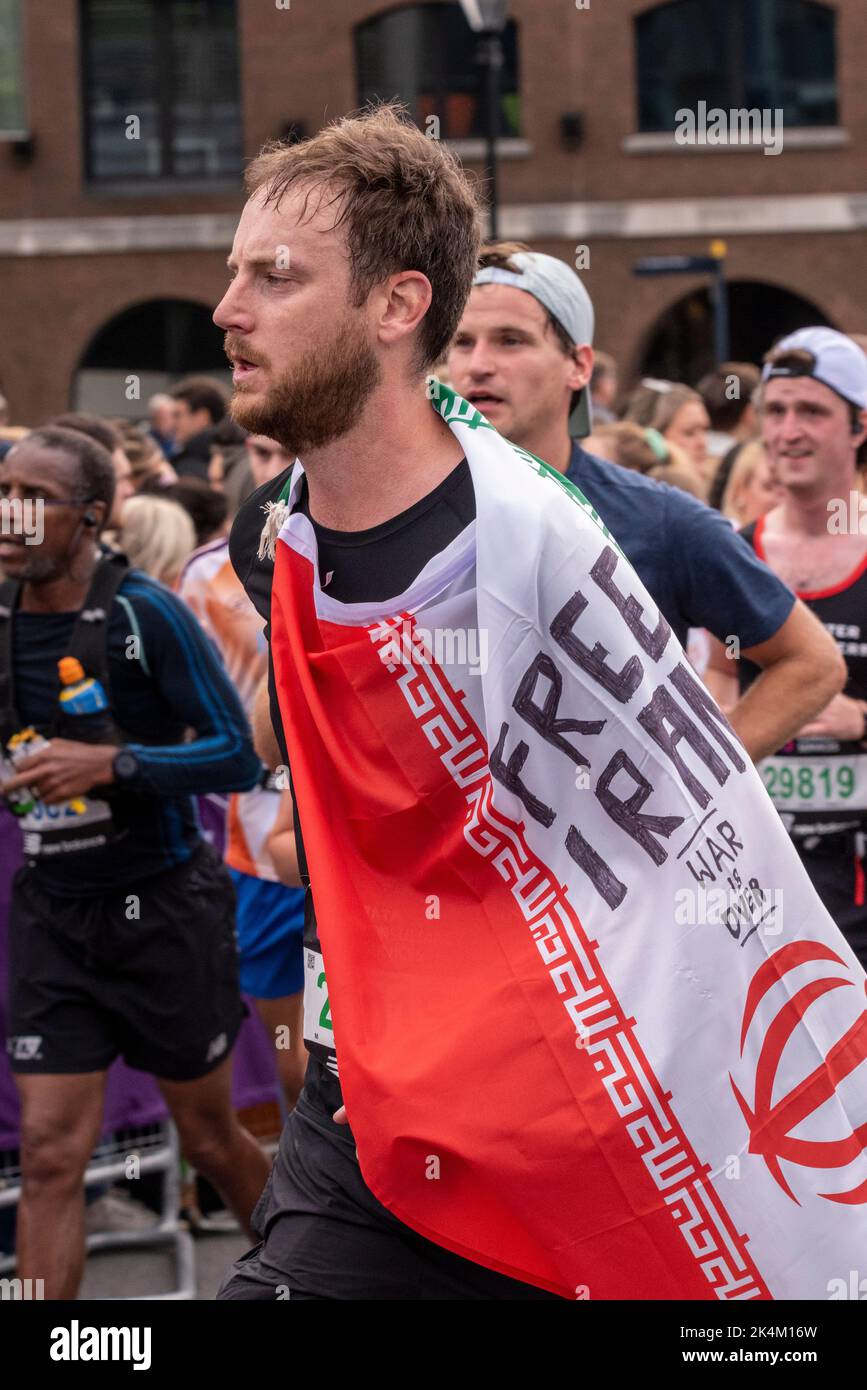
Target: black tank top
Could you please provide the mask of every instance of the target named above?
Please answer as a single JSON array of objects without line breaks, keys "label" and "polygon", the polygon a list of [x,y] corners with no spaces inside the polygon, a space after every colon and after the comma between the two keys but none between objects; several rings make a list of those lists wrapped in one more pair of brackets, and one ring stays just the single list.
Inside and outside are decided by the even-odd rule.
[{"label": "black tank top", "polygon": [[[863,832],[867,826],[867,741],[845,742],[829,738],[793,739],[759,766],[765,785],[793,839],[808,852],[835,835]],[[817,617],[836,642],[846,662],[848,674],[844,694],[867,701],[867,555],[854,572],[839,583],[824,590],[798,593],[798,597]],[[762,560],[766,559],[762,542],[763,517],[739,533]],[[760,669],[745,659],[739,663],[739,679],[742,692],[757,678]]]},{"label": "black tank top", "polygon": [[[309,514],[305,485],[298,500],[298,508],[308,516],[316,535],[321,583],[338,602],[383,602],[408,588],[428,562],[468,526],[475,517],[475,497],[468,463],[464,458],[437,488],[409,509],[381,525],[363,532],[341,533],[320,526]],[[304,938],[304,1038],[312,1060],[305,1077],[305,1093],[298,1106],[308,1119],[344,1142],[355,1144],[348,1126],[333,1126],[330,1116],[342,1103],[337,1056],[333,1044],[330,1008],[317,925],[313,893],[308,889],[305,904]],[[296,808],[296,842],[303,857],[303,841]]]}]

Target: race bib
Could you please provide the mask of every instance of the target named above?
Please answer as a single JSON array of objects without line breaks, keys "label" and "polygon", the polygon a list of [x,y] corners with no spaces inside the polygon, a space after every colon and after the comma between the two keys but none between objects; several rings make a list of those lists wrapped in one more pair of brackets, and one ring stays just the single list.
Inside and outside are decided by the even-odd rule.
[{"label": "race bib", "polygon": [[304,994],[303,1000],[304,1010],[304,1041],[334,1050],[334,1039],[329,1002],[322,955],[305,947],[304,953],[305,963]]},{"label": "race bib", "polygon": [[766,758],[758,766],[768,793],[779,811],[806,812],[858,812],[867,809],[867,754],[854,754],[850,756],[813,757],[791,756]]},{"label": "race bib", "polygon": [[70,801],[57,805],[47,805],[39,801],[18,822],[23,832],[23,853],[28,858],[45,858],[105,847],[116,835],[111,809],[107,802],[95,799],[74,798]]}]

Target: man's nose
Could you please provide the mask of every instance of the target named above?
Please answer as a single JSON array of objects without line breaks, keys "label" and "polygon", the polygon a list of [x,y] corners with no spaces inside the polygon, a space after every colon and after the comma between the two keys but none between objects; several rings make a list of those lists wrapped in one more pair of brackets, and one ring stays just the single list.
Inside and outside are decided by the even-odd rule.
[{"label": "man's nose", "polygon": [[482,378],[492,374],[495,369],[492,354],[488,345],[478,341],[473,347],[466,360],[466,369],[469,375],[476,379]]},{"label": "man's nose", "polygon": [[230,283],[222,299],[215,309],[212,316],[214,323],[223,330],[249,334],[253,326],[252,316],[244,304],[242,292],[238,278]]},{"label": "man's nose", "polygon": [[793,408],[785,411],[784,415],[781,422],[781,433],[784,438],[795,438],[801,435],[803,431],[803,420],[799,413]]}]

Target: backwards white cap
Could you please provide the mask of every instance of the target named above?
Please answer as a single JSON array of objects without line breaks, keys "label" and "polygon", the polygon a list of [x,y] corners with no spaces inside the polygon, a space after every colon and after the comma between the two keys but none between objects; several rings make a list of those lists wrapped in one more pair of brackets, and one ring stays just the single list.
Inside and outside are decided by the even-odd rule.
[{"label": "backwards white cap", "polygon": [[[594,310],[588,293],[578,276],[565,262],[544,253],[520,251],[512,254],[508,260],[520,269],[514,271],[492,266],[480,270],[474,278],[474,285],[501,283],[523,290],[536,298],[562,327],[576,346],[592,345],[594,330]],[[578,438],[589,435],[592,429],[589,385],[578,392],[570,418],[570,433]]]},{"label": "backwards white cap", "polygon": [[776,377],[809,376],[827,386],[847,401],[863,409],[867,409],[867,355],[845,334],[826,327],[815,327],[797,330],[774,345],[774,355],[794,350],[806,351],[814,357],[813,367],[778,366],[773,362],[766,363],[762,373],[763,382]]}]

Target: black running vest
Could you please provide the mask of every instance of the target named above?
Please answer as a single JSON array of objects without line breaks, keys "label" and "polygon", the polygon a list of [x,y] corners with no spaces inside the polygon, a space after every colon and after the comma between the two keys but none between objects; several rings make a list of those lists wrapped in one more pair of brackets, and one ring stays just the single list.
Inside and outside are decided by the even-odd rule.
[{"label": "black running vest", "polygon": [[[766,787],[793,839],[806,851],[817,847],[822,839],[842,833],[856,834],[867,829],[867,741],[843,742],[832,738],[793,739],[759,766]],[[843,694],[867,701],[867,555],[856,570],[839,583],[822,591],[798,593],[799,597],[834,638],[847,664],[848,676]],[[740,532],[761,559],[765,559],[762,543],[763,519]],[[740,689],[746,689],[759,674],[757,666],[743,659],[739,664]]]}]

